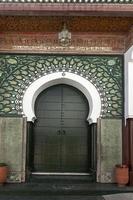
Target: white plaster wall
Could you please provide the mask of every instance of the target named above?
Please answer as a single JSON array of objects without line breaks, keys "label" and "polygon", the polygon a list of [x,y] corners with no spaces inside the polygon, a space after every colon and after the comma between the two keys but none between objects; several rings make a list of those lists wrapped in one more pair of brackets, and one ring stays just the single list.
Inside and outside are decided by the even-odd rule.
[{"label": "white plaster wall", "polygon": [[125,78],[124,82],[125,90],[124,92],[125,92],[124,98],[125,110],[125,121],[128,118],[133,118],[133,46],[125,53],[124,58],[124,80]]}]

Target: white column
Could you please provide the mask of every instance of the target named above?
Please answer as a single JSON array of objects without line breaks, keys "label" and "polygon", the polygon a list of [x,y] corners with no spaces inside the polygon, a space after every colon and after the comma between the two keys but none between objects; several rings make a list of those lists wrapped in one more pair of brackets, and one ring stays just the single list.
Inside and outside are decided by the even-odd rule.
[{"label": "white column", "polygon": [[124,83],[125,89],[124,94],[125,92],[124,96],[125,110],[125,121],[129,118],[133,118],[133,46],[131,47],[130,48],[125,54],[124,57]]}]

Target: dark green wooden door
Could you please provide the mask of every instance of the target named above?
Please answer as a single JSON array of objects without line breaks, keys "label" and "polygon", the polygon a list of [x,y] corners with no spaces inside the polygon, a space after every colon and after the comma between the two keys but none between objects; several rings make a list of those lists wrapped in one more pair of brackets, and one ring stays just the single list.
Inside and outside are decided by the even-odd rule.
[{"label": "dark green wooden door", "polygon": [[81,92],[74,88],[70,86],[66,85],[57,85],[47,89],[40,94],[37,99],[35,105],[35,110],[37,119],[34,125],[34,145],[33,172],[77,172],[81,173],[88,172],[90,164],[90,135],[87,121],[86,120],[89,110],[87,100]]}]

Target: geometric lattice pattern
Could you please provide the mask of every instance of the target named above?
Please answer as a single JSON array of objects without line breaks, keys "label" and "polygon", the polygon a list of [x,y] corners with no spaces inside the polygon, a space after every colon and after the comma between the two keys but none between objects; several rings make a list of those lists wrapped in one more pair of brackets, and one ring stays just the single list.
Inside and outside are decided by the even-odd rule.
[{"label": "geometric lattice pattern", "polygon": [[53,73],[59,71],[66,71],[77,74],[85,78],[91,82],[95,86],[99,93],[101,98],[102,104],[101,117],[121,117],[123,114],[123,60],[123,56],[86,56],[52,55],[5,55],[1,54],[0,57],[0,115],[23,115],[23,111],[22,106],[23,96],[26,90],[30,84],[39,78],[48,74]]}]

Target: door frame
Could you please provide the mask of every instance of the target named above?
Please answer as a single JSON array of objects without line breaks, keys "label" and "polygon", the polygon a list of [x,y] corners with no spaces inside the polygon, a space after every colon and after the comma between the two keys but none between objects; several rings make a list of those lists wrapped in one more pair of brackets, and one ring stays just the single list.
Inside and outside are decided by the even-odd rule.
[{"label": "door frame", "polygon": [[[90,108],[87,119],[88,123],[88,127],[89,125],[91,129],[91,140],[92,144],[91,149],[92,156],[91,157],[91,165],[92,173],[96,175],[97,167],[97,122],[100,116],[101,110],[101,100],[99,91],[96,88],[90,81],[86,79],[79,75],[72,73],[63,71],[61,72],[57,72],[50,74],[48,74],[34,81],[27,89],[24,95],[23,100],[23,111],[27,119],[27,165],[26,163],[27,178],[29,177],[31,169],[31,153],[30,148],[32,148],[31,145],[31,141],[32,133],[31,135],[32,130],[32,126],[36,118],[34,109],[35,103],[37,97],[42,91],[51,86],[53,86],[59,84],[66,84],[74,87],[81,91],[85,96],[88,101],[88,103]],[[29,102],[28,104],[26,103]]]}]

